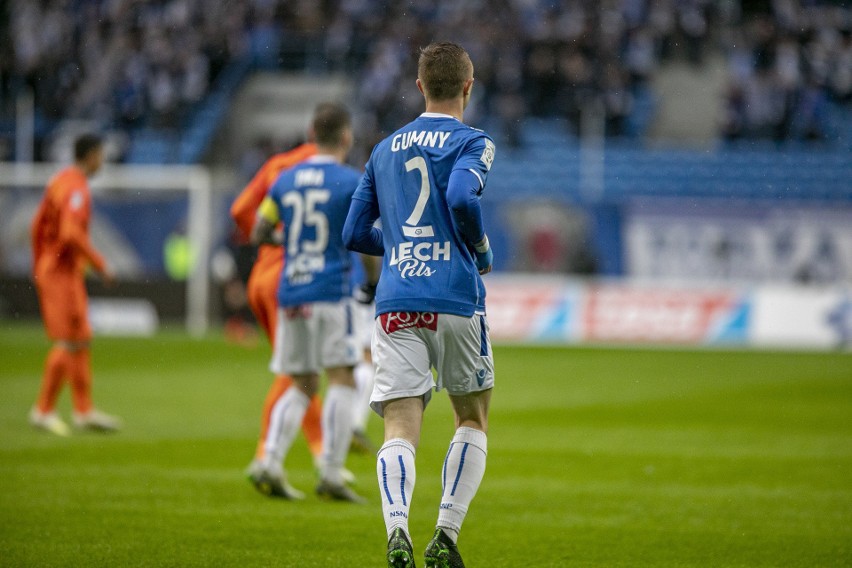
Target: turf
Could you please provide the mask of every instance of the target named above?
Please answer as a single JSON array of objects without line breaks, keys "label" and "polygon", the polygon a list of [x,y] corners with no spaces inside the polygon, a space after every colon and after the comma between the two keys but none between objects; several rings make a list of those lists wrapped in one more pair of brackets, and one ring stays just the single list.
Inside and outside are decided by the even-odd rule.
[{"label": "turf", "polygon": [[[462,532],[460,546],[469,567],[536,566],[852,566],[852,355],[811,353],[496,347],[497,385],[493,401],[487,473]],[[97,338],[93,354],[97,404],[125,418],[126,430],[112,437],[81,433],[65,440],[31,430],[25,416],[35,396],[47,342],[37,326],[0,321],[0,566],[382,566],[385,538],[372,456],[353,455],[349,462],[370,505],[360,506],[319,502],[290,503],[262,498],[242,477],[255,441],[259,409],[269,382],[265,367],[268,348],[231,345],[219,336],[195,341],[175,331],[147,339]],[[417,464],[417,488],[410,520],[417,552],[424,548],[437,516],[441,464],[452,429],[448,400],[439,394],[428,409]],[[305,446],[300,438],[287,461],[293,484],[306,491],[316,482]],[[381,422],[374,417],[370,428],[373,439],[380,438]],[[66,392],[59,407],[67,415],[70,403]]]}]

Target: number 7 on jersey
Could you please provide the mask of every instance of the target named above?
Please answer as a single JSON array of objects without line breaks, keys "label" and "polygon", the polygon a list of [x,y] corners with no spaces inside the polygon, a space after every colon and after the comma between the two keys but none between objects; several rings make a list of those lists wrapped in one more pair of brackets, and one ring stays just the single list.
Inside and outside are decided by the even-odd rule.
[{"label": "number 7 on jersey", "polygon": [[431,192],[431,187],[426,162],[424,158],[420,156],[416,156],[405,162],[406,171],[410,172],[417,169],[420,173],[421,183],[420,192],[414,208],[411,214],[405,222],[407,224],[402,227],[402,231],[405,236],[417,238],[422,237],[430,237],[434,236],[434,231],[431,225],[418,226],[424,211]]}]

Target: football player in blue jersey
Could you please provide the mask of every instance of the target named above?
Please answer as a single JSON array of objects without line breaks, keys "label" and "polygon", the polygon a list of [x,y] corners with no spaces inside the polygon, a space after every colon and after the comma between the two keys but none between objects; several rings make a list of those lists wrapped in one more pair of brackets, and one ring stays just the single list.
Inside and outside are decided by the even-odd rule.
[{"label": "football player in blue jersey", "polygon": [[463,48],[453,43],[434,43],[421,50],[416,84],[425,98],[426,112],[378,144],[374,149],[355,195],[344,228],[344,240],[348,248],[383,258],[382,276],[377,287],[373,355],[376,371],[371,407],[384,418],[385,440],[377,459],[377,474],[388,536],[388,567],[414,567],[408,515],[416,478],[415,457],[424,411],[433,390],[447,389],[454,410],[456,429],[442,469],[443,490],[435,533],[425,549],[427,567],[463,567],[456,542],[465,516],[483,476],[486,464],[488,407],[494,382],[492,353],[485,313],[485,291],[480,275],[491,271],[493,255],[484,229],[479,201],[496,151],[492,140],[483,132],[461,123],[474,83],[472,62]]},{"label": "football player in blue jersey", "polygon": [[[350,254],[342,242],[342,227],[360,177],[360,172],[343,164],[353,140],[350,115],[343,106],[323,102],[315,111],[312,127],[318,153],[281,174],[260,206],[252,237],[254,243],[276,243],[285,247],[285,259],[278,290],[279,309],[271,369],[276,373],[286,373],[293,378],[295,388],[288,389],[273,409],[272,422],[280,425],[280,432],[268,449],[263,468],[269,481],[283,497],[297,499],[304,496],[288,484],[282,463],[299,429],[310,399],[317,392],[320,372],[324,370],[329,384],[323,405],[322,420],[323,446],[317,495],[333,499],[362,503],[362,498],[344,484],[343,471],[352,436],[352,414],[356,396],[353,368],[362,357],[354,329]],[[362,256],[369,283],[374,285],[378,278],[378,263],[372,257]],[[284,230],[275,230],[280,220]]]}]

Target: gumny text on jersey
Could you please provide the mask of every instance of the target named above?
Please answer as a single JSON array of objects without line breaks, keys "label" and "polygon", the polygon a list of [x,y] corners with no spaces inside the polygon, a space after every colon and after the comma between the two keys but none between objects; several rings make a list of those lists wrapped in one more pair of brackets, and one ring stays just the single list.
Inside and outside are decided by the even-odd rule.
[{"label": "gumny text on jersey", "polygon": [[415,145],[420,146],[434,148],[443,148],[445,143],[450,136],[450,132],[440,131],[409,131],[394,135],[391,142],[391,151],[396,152],[401,150],[405,150]]}]

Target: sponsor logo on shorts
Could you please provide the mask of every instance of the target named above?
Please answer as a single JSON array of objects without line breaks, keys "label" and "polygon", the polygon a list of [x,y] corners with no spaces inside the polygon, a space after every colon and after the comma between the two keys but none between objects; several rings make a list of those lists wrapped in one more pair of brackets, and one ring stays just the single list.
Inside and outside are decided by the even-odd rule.
[{"label": "sponsor logo on shorts", "polygon": [[380,322],[383,330],[388,334],[401,330],[415,328],[425,328],[433,331],[437,331],[438,314],[429,312],[390,312],[380,315]]},{"label": "sponsor logo on shorts", "polygon": [[298,319],[307,319],[311,317],[312,310],[310,305],[304,304],[306,305],[300,305],[284,308],[285,317],[289,320]]}]

